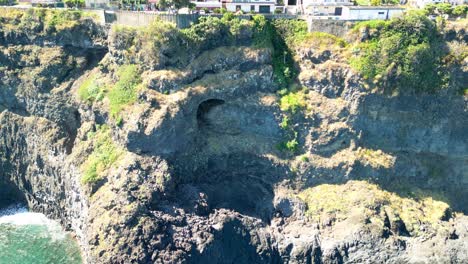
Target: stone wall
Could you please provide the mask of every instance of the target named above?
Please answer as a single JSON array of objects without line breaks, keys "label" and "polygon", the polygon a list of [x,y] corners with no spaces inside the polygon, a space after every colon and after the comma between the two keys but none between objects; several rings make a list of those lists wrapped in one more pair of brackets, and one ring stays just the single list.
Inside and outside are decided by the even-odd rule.
[{"label": "stone wall", "polygon": [[343,20],[331,20],[317,19],[307,18],[308,29],[310,33],[316,31],[329,33],[335,35],[339,37],[344,37],[349,30],[355,25],[357,21]]}]

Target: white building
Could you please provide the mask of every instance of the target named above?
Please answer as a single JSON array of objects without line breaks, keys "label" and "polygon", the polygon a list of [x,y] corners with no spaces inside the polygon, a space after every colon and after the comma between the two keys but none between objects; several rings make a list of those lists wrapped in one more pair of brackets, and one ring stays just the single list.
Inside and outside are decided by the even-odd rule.
[{"label": "white building", "polygon": [[233,12],[241,11],[244,13],[248,13],[252,12],[259,13],[273,13],[275,9],[275,5],[276,1],[274,0],[228,0],[224,2],[223,3],[223,7],[225,7],[228,11]]},{"label": "white building", "polygon": [[303,0],[303,9],[305,14],[316,16],[340,16],[342,12],[344,6],[349,6],[354,4],[349,0]]},{"label": "white building", "polygon": [[448,4],[449,3],[454,6],[468,4],[468,0],[448,0]]},{"label": "white building", "polygon": [[347,20],[363,20],[380,19],[384,19],[382,20],[388,19],[399,16],[403,14],[405,9],[401,7],[389,6],[343,6],[342,13],[340,19]]},{"label": "white building", "polygon": [[419,8],[423,8],[427,5],[430,4],[434,4],[443,3],[446,1],[442,0],[414,0],[409,3],[412,3],[410,4]]},{"label": "white building", "polygon": [[202,8],[206,8],[210,10],[211,10],[219,8],[219,10],[222,6],[222,3],[219,1],[192,1],[191,3],[195,4],[197,10],[204,9]]}]

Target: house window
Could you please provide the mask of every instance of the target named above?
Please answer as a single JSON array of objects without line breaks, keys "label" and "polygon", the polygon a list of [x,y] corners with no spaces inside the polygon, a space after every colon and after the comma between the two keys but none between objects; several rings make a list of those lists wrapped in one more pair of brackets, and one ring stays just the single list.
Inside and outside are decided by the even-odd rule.
[{"label": "house window", "polygon": [[384,15],[386,13],[384,12],[378,12],[379,15]]},{"label": "house window", "polygon": [[255,6],[253,5],[250,6],[250,11],[253,12],[255,12]]}]

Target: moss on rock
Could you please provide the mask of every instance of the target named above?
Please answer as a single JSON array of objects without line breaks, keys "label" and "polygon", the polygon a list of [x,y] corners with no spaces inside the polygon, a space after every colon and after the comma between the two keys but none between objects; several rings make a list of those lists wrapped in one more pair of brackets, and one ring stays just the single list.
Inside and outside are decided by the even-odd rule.
[{"label": "moss on rock", "polygon": [[314,221],[319,221],[331,217],[338,221],[344,220],[351,216],[352,211],[358,211],[365,214],[368,219],[376,218],[380,219],[382,223],[385,222],[383,218],[388,218],[391,223],[397,222],[401,220],[404,224],[406,230],[412,235],[420,235],[420,226],[427,225],[433,228],[439,228],[450,213],[449,205],[445,202],[439,201],[427,196],[420,190],[413,193],[414,197],[403,197],[391,192],[383,190],[375,184],[364,181],[350,181],[345,184],[323,184],[303,191],[297,196],[307,204],[307,215]]}]

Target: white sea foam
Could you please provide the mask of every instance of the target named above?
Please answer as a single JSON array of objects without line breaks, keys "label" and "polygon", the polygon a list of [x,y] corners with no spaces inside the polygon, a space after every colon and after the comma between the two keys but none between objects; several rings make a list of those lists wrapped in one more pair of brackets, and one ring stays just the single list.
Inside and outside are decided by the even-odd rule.
[{"label": "white sea foam", "polygon": [[9,216],[14,215],[18,213],[23,213],[28,212],[27,208],[20,204],[15,204],[17,205],[12,205],[6,208],[0,210],[0,219],[6,216]]},{"label": "white sea foam", "polygon": [[16,205],[0,210],[0,224],[8,224],[16,226],[41,226],[45,227],[50,237],[54,240],[60,240],[65,238],[66,234],[58,222],[47,218],[44,214],[38,213],[30,212],[23,206]]}]

